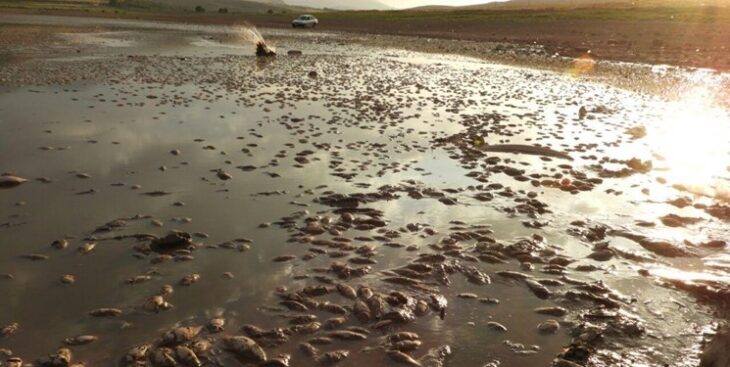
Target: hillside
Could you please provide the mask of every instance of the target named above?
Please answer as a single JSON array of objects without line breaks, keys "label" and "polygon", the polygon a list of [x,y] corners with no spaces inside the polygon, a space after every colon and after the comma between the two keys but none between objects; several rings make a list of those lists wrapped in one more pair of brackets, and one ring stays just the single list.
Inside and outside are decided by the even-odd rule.
[{"label": "hillside", "polygon": [[313,8],[324,9],[349,10],[388,10],[393,8],[377,0],[348,0],[344,1],[340,0],[284,0],[288,5],[301,6]]},{"label": "hillside", "polygon": [[408,9],[412,11],[437,11],[460,10],[518,10],[529,9],[533,10],[542,9],[564,9],[577,8],[600,7],[642,7],[687,6],[691,7],[706,6],[714,6],[725,7],[730,6],[730,0],[642,0],[638,1],[632,0],[509,0],[469,6],[426,6]]},{"label": "hillside", "polygon": [[278,12],[288,10],[289,6],[281,0],[146,0],[147,2],[160,5],[171,8],[193,9],[197,6],[201,6],[210,11],[216,11],[221,8],[225,8],[230,11],[241,12],[250,12],[254,13],[267,12],[270,10]]},{"label": "hillside", "polygon": [[639,1],[625,0],[509,0],[509,1],[462,7],[462,9],[482,10],[497,9],[535,9],[558,8],[589,7],[612,6],[643,7],[672,6],[725,6],[730,5],[730,0],[643,0]]}]

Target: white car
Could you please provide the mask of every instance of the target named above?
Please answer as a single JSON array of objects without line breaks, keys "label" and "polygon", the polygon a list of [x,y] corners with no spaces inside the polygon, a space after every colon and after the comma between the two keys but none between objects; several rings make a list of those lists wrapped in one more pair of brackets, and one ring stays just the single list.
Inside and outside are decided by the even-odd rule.
[{"label": "white car", "polygon": [[318,24],[318,19],[311,15],[302,15],[292,21],[292,27],[295,28],[301,27],[302,28],[313,28],[317,26]]}]

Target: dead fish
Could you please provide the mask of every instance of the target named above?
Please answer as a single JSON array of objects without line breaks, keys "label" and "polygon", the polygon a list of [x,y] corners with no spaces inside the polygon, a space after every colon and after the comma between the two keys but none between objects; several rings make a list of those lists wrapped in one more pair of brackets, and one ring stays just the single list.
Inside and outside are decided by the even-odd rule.
[{"label": "dead fish", "polygon": [[278,256],[272,259],[273,262],[285,262],[290,261],[296,259],[296,256],[292,255],[280,255],[282,256]]},{"label": "dead fish", "polygon": [[448,302],[446,298],[442,295],[438,294],[430,294],[429,297],[429,303],[431,307],[434,311],[439,313],[440,318],[443,320],[446,314],[446,310],[448,306]]},{"label": "dead fish", "polygon": [[422,342],[419,340],[402,340],[404,341],[394,342],[396,343],[391,343],[390,347],[391,349],[396,350],[403,352],[413,351],[417,349],[421,346]]},{"label": "dead fish", "polygon": [[211,318],[206,325],[206,327],[210,333],[216,333],[221,332],[223,331],[225,327],[225,323],[226,323],[224,318]]},{"label": "dead fish", "polygon": [[185,366],[194,367],[199,367],[203,365],[200,360],[196,354],[193,350],[185,346],[177,346],[175,349],[176,359],[180,362]]},{"label": "dead fish", "polygon": [[0,189],[12,188],[20,185],[28,181],[28,180],[20,177],[9,175],[3,175],[1,176],[0,177]]},{"label": "dead fish", "polygon": [[262,362],[267,359],[265,351],[253,340],[244,336],[228,336],[223,338],[225,349],[246,360],[257,362]]},{"label": "dead fish", "polygon": [[551,291],[537,281],[530,279],[525,279],[525,282],[528,287],[538,298],[545,299],[549,298],[552,294]]},{"label": "dead fish", "polygon": [[290,310],[295,311],[308,311],[309,309],[307,306],[302,303],[297,301],[287,300],[285,301],[280,302],[280,304],[286,307]]},{"label": "dead fish", "polygon": [[49,256],[40,254],[28,254],[26,255],[21,256],[29,260],[36,261],[48,260],[49,258]]},{"label": "dead fish", "polygon": [[560,325],[558,321],[554,320],[547,320],[547,321],[540,323],[537,328],[539,333],[542,334],[553,334],[557,333],[560,329]]},{"label": "dead fish", "polygon": [[175,367],[179,365],[175,357],[175,353],[172,349],[163,347],[164,348],[157,348],[152,354],[150,358],[153,365],[157,367]]},{"label": "dead fish", "polygon": [[89,312],[89,315],[96,317],[117,317],[121,315],[122,315],[123,311],[119,309],[115,308],[99,308]]},{"label": "dead fish", "polygon": [[346,298],[355,299],[357,298],[357,293],[354,288],[346,284],[342,283],[338,283],[336,287],[339,293]]},{"label": "dead fish", "polygon": [[165,301],[163,297],[159,295],[155,295],[145,300],[142,306],[145,311],[152,312],[158,312],[170,309],[173,307],[171,304]]},{"label": "dead fish", "polygon": [[338,331],[331,332],[327,335],[336,339],[351,341],[358,340],[367,340],[367,335],[347,330],[340,330]]},{"label": "dead fish", "polygon": [[534,311],[539,314],[543,314],[548,315],[559,317],[565,316],[567,313],[567,309],[566,309],[562,307],[556,307],[544,307],[536,308]]},{"label": "dead fish", "polygon": [[68,274],[64,274],[66,275],[62,275],[60,279],[60,282],[64,284],[71,284],[75,283],[76,280],[74,275]]},{"label": "dead fish", "polygon": [[280,355],[274,358],[268,360],[258,365],[258,367],[290,367],[291,355],[287,354],[280,354]]},{"label": "dead fish", "polygon": [[199,281],[201,275],[197,274],[191,274],[182,278],[180,282],[180,285],[185,286],[189,286]]},{"label": "dead fish", "polygon": [[505,332],[508,330],[507,327],[497,322],[491,321],[486,324],[490,329],[501,332]]},{"label": "dead fish", "polygon": [[96,243],[92,242],[87,242],[78,248],[78,252],[82,254],[88,254],[92,252],[95,248],[96,247]]},{"label": "dead fish", "polygon": [[482,145],[477,147],[478,150],[486,152],[513,153],[544,156],[569,160],[574,160],[571,156],[566,153],[554,150],[549,148],[530,145],[514,144],[499,144],[495,145]]},{"label": "dead fish", "polygon": [[228,173],[220,169],[221,170],[217,170],[216,174],[219,179],[224,180],[228,180],[232,179],[232,176]]},{"label": "dead fish", "polygon": [[0,330],[0,337],[8,337],[17,332],[19,328],[19,324],[17,323],[12,323],[5,326],[1,329]]},{"label": "dead fish", "polygon": [[350,352],[347,350],[336,350],[334,351],[328,352],[321,355],[316,359],[317,363],[324,365],[332,365],[336,364],[349,357]]},{"label": "dead fish", "polygon": [[151,347],[149,344],[143,344],[131,348],[127,352],[122,359],[122,364],[126,367],[141,367],[145,366],[145,363]]},{"label": "dead fish", "polygon": [[11,357],[7,359],[6,362],[5,366],[10,367],[22,367],[23,365],[23,361],[21,358],[17,357]]},{"label": "dead fish", "polygon": [[355,316],[363,323],[369,322],[372,318],[372,314],[370,309],[366,303],[358,299],[355,303],[353,308]]},{"label": "dead fish", "polygon": [[319,354],[319,350],[315,347],[308,343],[304,342],[299,344],[299,349],[306,355],[310,357],[315,357]]},{"label": "dead fish", "polygon": [[154,197],[158,197],[170,195],[172,194],[171,192],[161,191],[162,190],[158,190],[156,191],[152,191],[143,193],[143,195]]},{"label": "dead fish", "polygon": [[71,337],[64,339],[63,343],[70,346],[75,346],[86,345],[94,342],[98,340],[98,337],[93,335],[79,335],[81,336]]},{"label": "dead fish", "polygon": [[128,284],[133,285],[143,283],[151,280],[152,278],[151,276],[147,275],[139,275],[137,276],[131,277],[125,280],[125,283]]},{"label": "dead fish", "polygon": [[324,321],[323,326],[325,329],[332,330],[337,328],[344,324],[347,320],[345,317],[333,317]]},{"label": "dead fish", "polygon": [[191,341],[197,336],[198,336],[203,328],[200,326],[187,326],[185,327],[177,327],[164,333],[161,337],[161,344],[166,345],[174,345],[182,343]]},{"label": "dead fish", "polygon": [[64,239],[60,239],[52,242],[51,246],[57,249],[63,249],[67,248],[68,244],[68,241]]},{"label": "dead fish", "polygon": [[[61,367],[70,366],[72,358],[72,353],[70,349],[66,348],[60,348],[53,354],[49,355],[47,361],[47,365],[55,367]],[[40,363],[44,365],[44,363]]]},{"label": "dead fish", "polygon": [[417,333],[413,332],[398,332],[392,334],[388,336],[388,341],[392,343],[396,343],[402,341],[409,340],[413,341],[414,340],[418,340],[421,338],[420,337]]},{"label": "dead fish", "polygon": [[421,365],[420,363],[407,354],[397,350],[387,350],[387,355],[395,362],[411,366],[420,367]]}]

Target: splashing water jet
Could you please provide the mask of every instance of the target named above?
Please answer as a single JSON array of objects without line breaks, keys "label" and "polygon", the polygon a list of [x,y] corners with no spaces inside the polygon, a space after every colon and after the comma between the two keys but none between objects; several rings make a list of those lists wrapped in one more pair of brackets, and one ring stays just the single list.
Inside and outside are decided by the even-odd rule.
[{"label": "splashing water jet", "polygon": [[256,47],[256,56],[261,57],[271,57],[276,56],[276,52],[274,48],[269,46],[256,27],[250,24],[245,24],[235,27],[232,32],[240,41],[253,43]]}]

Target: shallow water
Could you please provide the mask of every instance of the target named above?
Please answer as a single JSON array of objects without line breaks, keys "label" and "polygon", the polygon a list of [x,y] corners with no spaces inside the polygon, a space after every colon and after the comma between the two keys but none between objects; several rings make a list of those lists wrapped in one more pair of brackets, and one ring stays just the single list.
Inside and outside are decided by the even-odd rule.
[{"label": "shallow water", "polygon": [[[51,57],[36,57],[27,63],[4,66],[3,76],[27,81],[0,92],[0,170],[32,180],[20,186],[0,191],[0,273],[12,274],[14,280],[0,280],[0,326],[17,321],[21,330],[0,342],[27,361],[53,352],[66,337],[88,333],[100,336],[94,345],[74,348],[75,358],[90,365],[112,365],[133,345],[151,342],[176,324],[199,325],[220,313],[227,319],[226,334],[236,334],[243,323],[267,328],[284,327],[292,313],[278,306],[277,288],[297,289],[318,283],[315,270],[352,257],[352,253],[301,259],[313,246],[289,241],[297,229],[280,228],[275,222],[298,211],[337,217],[319,198],[334,193],[378,192],[383,185],[399,186],[395,198],[360,205],[381,211],[394,242],[416,246],[414,251],[384,246],[385,240],[355,240],[354,245],[375,245],[377,263],[368,275],[346,281],[353,286],[367,285],[384,294],[397,289],[420,297],[418,290],[381,281],[385,272],[405,265],[421,253],[432,253],[455,233],[490,229],[489,238],[506,245],[539,234],[545,247],[572,262],[564,274],[571,278],[600,284],[627,297],[620,309],[641,320],[647,332],[639,337],[609,336],[591,359],[592,365],[696,365],[703,333],[714,321],[711,306],[697,304],[690,294],[660,285],[676,269],[723,275],[726,269],[714,265],[726,255],[725,249],[690,248],[698,257],[667,258],[618,235],[605,238],[612,248],[644,257],[646,262],[618,256],[604,263],[587,258],[595,244],[569,232],[576,219],[669,241],[682,247],[722,238],[727,225],[699,208],[678,209],[666,201],[689,195],[694,203],[722,203],[728,175],[727,137],[719,127],[729,122],[728,111],[714,104],[710,86],[684,101],[669,101],[562,74],[502,66],[456,56],[420,54],[340,44],[336,35],[262,32],[281,52],[275,60],[255,60],[252,45],[238,43],[221,28],[167,26],[152,32],[136,22],[114,24],[102,33],[58,34],[62,47]],[[522,269],[518,260],[498,265],[451,258],[490,275],[493,284],[477,286],[452,273],[450,286],[436,286],[450,303],[444,321],[433,312],[387,331],[416,331],[424,343],[412,356],[419,358],[430,348],[448,343],[454,349],[448,366],[481,366],[493,361],[504,366],[547,366],[571,341],[570,331],[597,305],[568,301],[562,293],[571,286],[555,286],[549,300],[538,299],[521,282],[500,277],[497,271],[524,271],[539,279],[561,279],[560,275]],[[134,257],[137,239],[101,240],[116,235],[148,233],[163,237],[170,230],[205,233],[194,240],[209,246],[244,237],[252,241],[248,252],[201,246],[190,261],[149,263],[154,255]],[[498,153],[499,164],[524,170],[538,185],[492,170],[494,163],[468,157],[470,139],[479,134],[488,144],[541,144],[571,154],[573,161]],[[540,180],[598,176],[634,157],[654,161],[654,171],[604,179],[591,190],[571,193],[539,184]],[[359,352],[383,342],[375,329],[366,341],[338,342],[322,350],[349,349],[354,353],[340,365],[391,364],[382,351]],[[556,335],[539,335],[536,325],[553,317],[535,314],[534,308],[558,305],[569,308],[561,330]],[[152,314],[139,310],[140,304],[166,284],[174,285],[173,309]],[[291,352],[294,366],[312,365],[295,347],[311,335],[296,335],[282,345],[266,348],[269,356]],[[670,228],[657,219],[669,212],[703,219],[699,224]],[[65,24],[66,18],[2,17],[3,22]],[[107,319],[91,317],[88,312],[99,307],[120,307],[124,315]],[[538,198],[551,212],[519,211],[526,198]],[[108,233],[93,233],[103,223],[143,215]],[[409,197],[409,193],[432,190],[455,201],[450,206],[430,197]],[[464,291],[500,300],[496,306],[456,297]],[[514,354],[505,341],[539,346],[534,354]],[[85,256],[75,250],[90,236],[96,237],[97,249]],[[188,288],[176,285],[183,275],[199,273],[202,280]],[[625,130],[640,125],[646,127],[647,137],[632,140]],[[152,280],[136,285],[124,284],[128,277],[152,273]],[[436,235],[404,229],[413,222],[435,229]],[[343,232],[346,238],[384,234],[382,230]],[[473,253],[476,240],[459,240],[463,254]],[[70,248],[56,251],[49,244],[66,236]],[[224,365],[237,365],[225,352],[212,359]],[[497,333],[486,325],[490,320],[502,323],[508,331]],[[48,254],[48,261],[30,261],[22,255]],[[75,274],[75,284],[60,284],[62,274]],[[298,258],[277,264],[272,259],[287,253]],[[312,150],[303,164],[293,160],[303,150]],[[596,265],[598,271],[575,271],[576,265]],[[336,293],[322,298],[351,306]],[[302,57],[285,56],[291,48],[305,51]],[[229,181],[216,177],[219,168],[233,176]],[[170,194],[158,197],[143,195],[158,189]],[[585,118],[578,119],[581,105],[590,110]],[[500,183],[512,190],[478,186]],[[638,220],[655,222],[654,228],[636,224]],[[485,202],[477,197],[486,192],[495,196]],[[639,276],[637,269],[648,269],[652,276]],[[466,132],[465,139],[442,140]],[[320,320],[333,316],[316,310]],[[361,325],[352,316],[345,325]],[[524,225],[537,220],[539,229]]]}]

